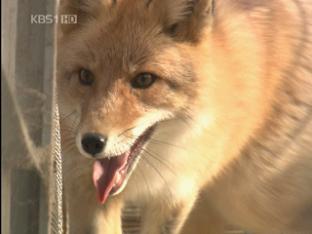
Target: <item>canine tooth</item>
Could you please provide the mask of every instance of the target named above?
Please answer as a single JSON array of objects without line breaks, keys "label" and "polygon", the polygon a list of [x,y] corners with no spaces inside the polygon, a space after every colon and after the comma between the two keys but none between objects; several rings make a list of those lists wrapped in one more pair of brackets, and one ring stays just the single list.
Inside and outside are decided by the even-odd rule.
[{"label": "canine tooth", "polygon": [[121,175],[118,171],[117,173],[115,183],[116,184],[118,184],[121,178]]}]

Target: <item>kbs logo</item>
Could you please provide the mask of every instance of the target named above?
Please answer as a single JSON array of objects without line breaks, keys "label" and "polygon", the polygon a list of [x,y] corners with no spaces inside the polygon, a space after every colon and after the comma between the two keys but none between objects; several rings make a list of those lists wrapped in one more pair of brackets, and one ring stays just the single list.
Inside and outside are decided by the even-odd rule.
[{"label": "kbs logo", "polygon": [[56,23],[67,24],[76,24],[77,22],[77,15],[60,15],[42,14],[31,14],[30,18],[31,24],[52,24]]}]

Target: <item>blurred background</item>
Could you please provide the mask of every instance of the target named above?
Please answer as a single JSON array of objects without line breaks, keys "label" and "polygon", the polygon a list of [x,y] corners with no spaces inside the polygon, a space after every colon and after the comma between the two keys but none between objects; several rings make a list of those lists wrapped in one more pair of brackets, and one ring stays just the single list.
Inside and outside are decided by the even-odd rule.
[{"label": "blurred background", "polygon": [[[1,213],[1,234],[42,234],[51,233],[48,229],[48,198],[42,182],[36,170],[28,166],[32,156],[28,146],[42,147],[50,144],[51,128],[51,113],[53,70],[53,48],[54,24],[37,24],[31,22],[31,14],[55,14],[55,1],[45,0],[3,0],[1,11],[2,24],[1,37],[2,41],[1,48],[2,53],[1,72],[1,102],[2,106],[1,123],[2,127],[1,132],[2,136],[1,141],[2,148],[1,157],[1,177],[2,187],[1,200],[2,204]],[[50,171],[46,171],[47,176]]]}]

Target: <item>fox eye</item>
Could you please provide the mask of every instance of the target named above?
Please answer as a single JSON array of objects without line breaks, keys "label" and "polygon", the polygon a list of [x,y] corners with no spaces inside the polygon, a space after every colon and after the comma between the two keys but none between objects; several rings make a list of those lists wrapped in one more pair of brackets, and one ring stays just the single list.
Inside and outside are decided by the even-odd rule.
[{"label": "fox eye", "polygon": [[140,89],[144,89],[148,88],[154,83],[157,78],[157,76],[153,74],[149,73],[141,73],[133,79],[131,81],[131,85],[133,88]]},{"label": "fox eye", "polygon": [[88,86],[92,85],[94,81],[94,77],[93,73],[89,70],[85,69],[80,69],[79,74],[79,82],[83,85]]}]

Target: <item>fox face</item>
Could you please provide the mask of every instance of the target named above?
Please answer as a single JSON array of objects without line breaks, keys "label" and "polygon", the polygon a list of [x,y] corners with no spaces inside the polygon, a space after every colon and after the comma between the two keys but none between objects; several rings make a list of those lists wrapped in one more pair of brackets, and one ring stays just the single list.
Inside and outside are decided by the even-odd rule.
[{"label": "fox face", "polygon": [[[111,33],[104,33],[101,39],[94,40],[94,35],[90,36],[78,43],[79,47],[69,49],[71,53],[78,53],[73,55],[68,55],[64,57],[76,57],[82,59],[69,66],[73,67],[65,70],[70,72],[65,75],[60,86],[66,88],[62,93],[71,94],[68,98],[75,106],[79,106],[80,112],[80,124],[79,136],[91,132],[100,133],[108,137],[104,153],[111,156],[121,150],[125,150],[128,146],[118,146],[120,149],[114,149],[115,143],[112,139],[128,129],[133,128],[138,136],[148,128],[160,121],[170,117],[179,115],[186,111],[191,100],[195,95],[196,78],[192,70],[192,64],[186,58],[183,52],[167,43],[159,42],[160,46],[153,51],[147,47],[157,46],[157,41],[167,41],[164,37],[155,38],[155,33],[150,35],[151,39],[139,37],[140,33],[132,34],[134,45],[114,43],[119,39],[129,35],[124,34],[111,38],[112,44],[106,44]],[[93,51],[89,46],[104,42],[105,46],[96,45]],[[85,50],[82,50],[82,43],[86,43]],[[103,47],[97,52],[99,46]],[[144,45],[145,40],[148,44]]]},{"label": "fox face", "polygon": [[[198,1],[168,0],[142,1],[87,1],[82,5],[69,0],[62,2],[62,13],[78,15],[78,25],[60,25],[60,36],[58,40],[58,85],[64,150],[77,150],[78,157],[88,160],[88,164],[93,163],[92,175],[94,185],[97,189],[100,201],[104,203],[110,195],[118,194],[125,186],[132,173],[134,178],[139,178],[137,171],[143,171],[144,177],[153,178],[165,173],[163,168],[165,164],[170,175],[176,176],[178,171],[183,170],[184,174],[196,175],[206,173],[208,166],[213,165],[221,166],[224,155],[233,155],[239,151],[241,146],[252,133],[259,126],[268,104],[275,79],[266,80],[262,72],[269,69],[265,67],[268,63],[263,55],[268,49],[261,43],[262,27],[255,31],[248,23],[253,21],[237,16],[241,11],[230,9],[225,20],[219,21],[217,15],[213,16],[213,1],[202,0]],[[192,151],[175,152],[168,156],[175,147],[175,140],[185,136],[189,138],[180,143]],[[157,151],[157,165],[152,171],[156,171],[157,175],[151,175],[151,169],[145,166],[148,156],[153,157]],[[79,168],[86,164],[78,162]],[[240,34],[236,33],[238,29],[244,32]],[[155,182],[148,181],[156,188]],[[169,170],[167,164],[174,168]],[[225,1],[223,8],[227,6]]]},{"label": "fox face", "polygon": [[[63,29],[64,34],[59,40],[58,71],[58,83],[61,114],[64,138],[74,142],[81,155],[95,159],[93,170],[93,182],[98,191],[100,201],[104,203],[110,194],[115,194],[121,191],[136,164],[143,149],[155,133],[166,127],[165,123],[174,120],[182,122],[190,118],[191,109],[196,101],[198,86],[197,77],[194,67],[193,60],[194,53],[188,52],[196,39],[196,35],[191,33],[187,34],[184,28],[178,24],[184,14],[188,14],[185,9],[181,7],[181,12],[165,17],[160,13],[156,3],[150,3],[139,1],[133,5],[126,1],[122,1],[116,6],[103,2],[91,10],[93,15],[100,11],[107,13],[85,19],[77,26]],[[83,13],[77,16],[83,17]]]}]

